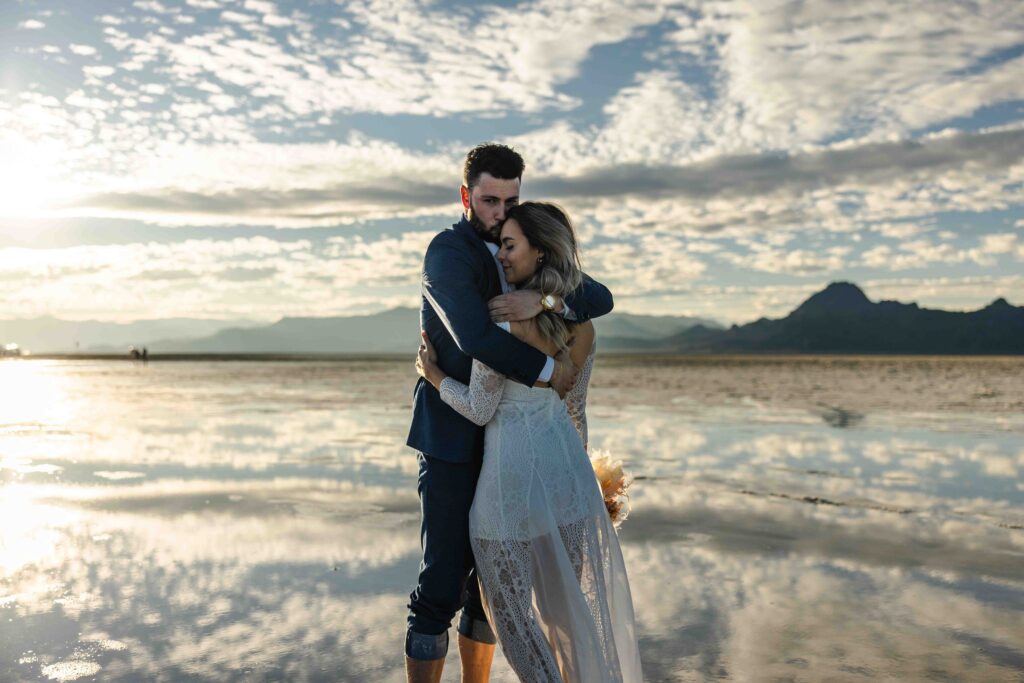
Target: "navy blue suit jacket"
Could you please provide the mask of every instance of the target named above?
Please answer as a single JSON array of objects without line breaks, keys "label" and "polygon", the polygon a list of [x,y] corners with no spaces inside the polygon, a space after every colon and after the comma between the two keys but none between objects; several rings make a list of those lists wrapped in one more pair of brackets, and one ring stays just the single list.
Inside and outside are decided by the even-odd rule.
[{"label": "navy blue suit jacket", "polygon": [[[474,358],[507,376],[528,386],[535,383],[546,362],[546,355],[496,326],[490,319],[487,302],[502,293],[496,262],[483,240],[465,218],[436,236],[427,248],[423,266],[420,322],[437,352],[439,365],[448,375],[468,385]],[[421,377],[414,388],[414,412],[407,445],[432,457],[451,462],[469,462],[482,455],[484,430],[459,414],[441,400],[439,392]],[[606,314],[613,308],[612,295],[606,287],[584,275],[584,282],[566,301],[580,323]]]}]

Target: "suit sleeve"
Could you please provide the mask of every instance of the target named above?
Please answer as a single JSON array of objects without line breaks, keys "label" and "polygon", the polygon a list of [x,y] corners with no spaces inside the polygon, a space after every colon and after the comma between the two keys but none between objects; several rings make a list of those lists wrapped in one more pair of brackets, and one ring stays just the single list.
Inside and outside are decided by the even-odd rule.
[{"label": "suit sleeve", "polygon": [[594,280],[584,273],[582,283],[565,301],[566,305],[572,310],[576,317],[576,321],[581,323],[605,315],[611,311],[614,304],[612,295],[606,286]]},{"label": "suit sleeve", "polygon": [[498,327],[491,321],[486,302],[479,290],[480,262],[453,240],[436,237],[427,250],[423,270],[423,293],[462,352],[506,376],[529,386],[535,383],[547,360],[547,356]]}]

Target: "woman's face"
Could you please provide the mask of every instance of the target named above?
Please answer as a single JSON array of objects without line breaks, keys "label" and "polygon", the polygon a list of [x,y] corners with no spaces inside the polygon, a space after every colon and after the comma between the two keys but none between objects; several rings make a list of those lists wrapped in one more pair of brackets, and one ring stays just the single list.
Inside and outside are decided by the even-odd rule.
[{"label": "woman's face", "polygon": [[535,248],[528,242],[519,225],[513,218],[505,221],[500,234],[500,248],[497,256],[504,269],[506,280],[509,284],[517,285],[526,281],[534,274],[539,267],[543,252]]}]

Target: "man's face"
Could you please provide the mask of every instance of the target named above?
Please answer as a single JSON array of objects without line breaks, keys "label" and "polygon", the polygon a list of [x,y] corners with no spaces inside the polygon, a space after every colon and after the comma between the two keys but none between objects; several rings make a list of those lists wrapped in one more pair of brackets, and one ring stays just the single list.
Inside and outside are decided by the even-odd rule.
[{"label": "man's face", "polygon": [[518,204],[520,185],[520,179],[498,179],[487,173],[482,173],[474,187],[468,191],[463,185],[462,192],[463,205],[468,219],[482,236],[496,242],[500,230],[509,209]]}]

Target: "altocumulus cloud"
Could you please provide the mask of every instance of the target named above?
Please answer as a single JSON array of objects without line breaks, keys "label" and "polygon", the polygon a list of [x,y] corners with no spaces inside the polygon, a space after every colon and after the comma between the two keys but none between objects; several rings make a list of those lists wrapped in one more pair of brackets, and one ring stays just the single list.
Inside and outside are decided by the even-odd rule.
[{"label": "altocumulus cloud", "polygon": [[[22,2],[13,16],[15,41],[0,47],[0,58],[32,62],[32,73],[62,72],[67,78],[5,86],[0,97],[0,214],[11,221],[120,219],[164,226],[326,228],[341,236],[324,247],[303,247],[303,260],[267,250],[220,264],[218,239],[159,255],[145,245],[120,245],[123,252],[146,253],[153,261],[131,270],[116,251],[32,254],[21,272],[42,273],[42,262],[82,257],[80,276],[107,295],[88,314],[103,317],[130,315],[116,291],[124,282],[150,282],[139,296],[164,297],[168,315],[241,310],[247,293],[267,303],[263,311],[329,312],[316,298],[372,308],[416,300],[417,238],[348,239],[348,225],[366,235],[381,222],[393,236],[396,222],[443,227],[457,217],[460,159],[469,146],[486,138],[512,141],[529,160],[523,197],[559,200],[576,218],[591,272],[614,285],[632,310],[728,315],[740,320],[790,307],[829,278],[846,277],[921,294],[925,304],[981,305],[982,276],[1012,299],[1024,300],[1024,288],[1012,276],[1024,255],[1024,245],[1005,236],[1024,223],[1024,124],[1018,104],[1024,99],[1024,5],[1004,2],[802,3],[643,1],[624,6],[611,0],[555,1],[451,7],[414,1],[357,0],[346,4],[296,1],[142,0],[101,13],[63,1],[75,30],[58,32],[50,15]],[[18,289],[16,310],[74,310],[68,276]],[[382,288],[367,295],[358,277]]]},{"label": "altocumulus cloud", "polygon": [[[718,197],[747,199],[778,193],[789,195],[845,186],[861,188],[892,183],[925,180],[942,173],[970,168],[973,175],[995,173],[1021,166],[1024,155],[1024,129],[972,133],[942,133],[922,139],[847,145],[799,154],[756,154],[725,156],[686,165],[629,164],[597,168],[572,176],[544,176],[527,180],[531,195],[555,200],[613,198],[710,200]],[[219,192],[186,191],[167,188],[161,191],[100,193],[69,202],[64,209],[112,214],[159,216],[173,222],[175,216],[191,216],[187,222],[218,217],[238,222],[302,224],[303,217],[312,225],[414,211],[442,213],[451,207],[458,176],[449,172],[446,184],[417,173],[407,165],[402,171],[373,181],[339,182],[326,187],[283,189],[256,187]]]},{"label": "altocumulus cloud", "polygon": [[906,179],[925,178],[934,173],[971,166],[974,172],[995,172],[1021,165],[1024,154],[1024,129],[983,133],[937,135],[925,139],[869,144],[797,154],[769,154],[725,156],[686,166],[652,165],[625,165],[605,167],[570,177],[547,177],[536,181],[535,191],[544,196],[560,197],[633,196],[644,198],[678,197],[704,199],[721,196],[756,196],[778,192],[798,193],[846,184],[875,185]]}]

